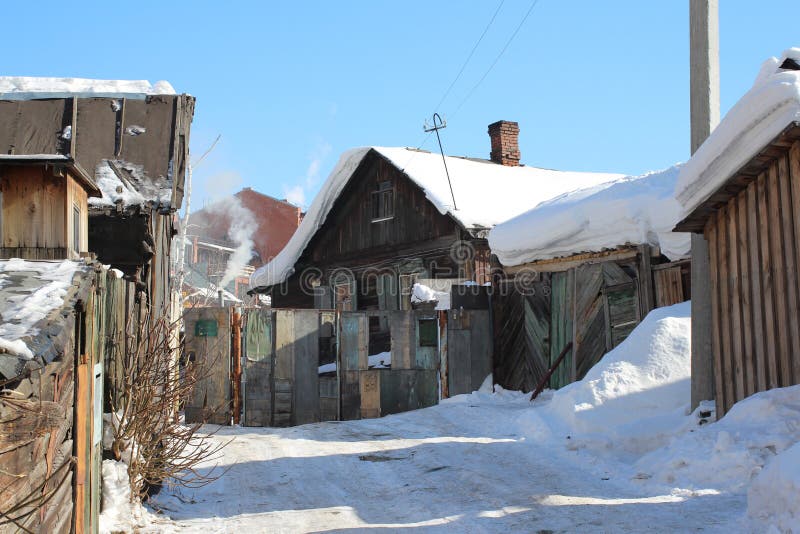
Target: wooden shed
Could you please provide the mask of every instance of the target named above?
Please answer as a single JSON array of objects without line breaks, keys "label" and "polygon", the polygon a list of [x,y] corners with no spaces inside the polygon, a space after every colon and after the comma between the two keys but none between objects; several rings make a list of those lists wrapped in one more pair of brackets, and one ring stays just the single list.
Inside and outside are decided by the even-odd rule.
[{"label": "wooden shed", "polygon": [[555,389],[583,378],[605,353],[618,346],[653,308],[683,302],[690,297],[689,237],[670,232],[680,213],[680,206],[672,195],[679,168],[674,167],[663,171],[619,179],[564,195],[495,227],[488,237],[492,252],[501,264],[493,282],[493,301],[495,336],[494,380],[505,388],[528,391],[535,389],[555,365],[549,386]]},{"label": "wooden shed", "polygon": [[677,225],[676,230],[703,233],[708,242],[711,280],[712,340],[717,410],[718,417],[727,412],[734,403],[756,392],[800,383],[800,285],[798,275],[800,260],[800,122],[792,122]]},{"label": "wooden shed", "polygon": [[90,175],[72,159],[59,154],[46,155],[0,155],[0,191],[2,244],[0,248],[0,258],[18,257],[28,259],[75,259],[88,250],[88,197],[100,197],[100,191]]}]

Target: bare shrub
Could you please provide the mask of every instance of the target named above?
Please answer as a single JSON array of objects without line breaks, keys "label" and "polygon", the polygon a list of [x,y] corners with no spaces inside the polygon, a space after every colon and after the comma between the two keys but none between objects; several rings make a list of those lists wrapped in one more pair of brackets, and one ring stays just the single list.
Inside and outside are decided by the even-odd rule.
[{"label": "bare shrub", "polygon": [[187,363],[184,369],[175,350],[169,342],[177,327],[163,314],[128,323],[138,326],[138,332],[127,332],[125,342],[116,344],[118,352],[114,360],[124,368],[122,383],[116,385],[117,391],[112,395],[113,441],[112,449],[115,459],[126,461],[131,485],[131,497],[145,499],[150,491],[165,482],[186,487],[199,487],[215,480],[223,473],[214,467],[204,472],[197,469],[200,464],[219,457],[218,454],[227,443],[220,444],[209,441],[210,434],[198,432],[204,423],[185,424],[178,418],[180,406],[189,398],[197,384],[208,376],[208,367],[196,362]]}]

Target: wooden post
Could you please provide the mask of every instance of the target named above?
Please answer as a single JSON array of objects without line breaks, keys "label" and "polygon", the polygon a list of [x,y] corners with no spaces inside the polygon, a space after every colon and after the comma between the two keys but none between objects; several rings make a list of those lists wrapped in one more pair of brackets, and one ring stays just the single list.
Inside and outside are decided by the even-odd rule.
[{"label": "wooden post", "polygon": [[231,330],[232,340],[232,390],[233,424],[240,424],[241,410],[241,378],[242,374],[241,359],[241,315],[238,308],[234,308],[232,315],[232,326]]},{"label": "wooden post", "polygon": [[[690,70],[691,148],[692,154],[699,148],[719,122],[719,52],[718,29],[718,0],[690,0]],[[696,408],[702,400],[710,400],[715,397],[711,334],[712,328],[711,293],[708,244],[702,234],[692,234],[691,244],[692,252],[691,286],[692,296],[692,340],[691,371],[692,375],[691,408]]]}]

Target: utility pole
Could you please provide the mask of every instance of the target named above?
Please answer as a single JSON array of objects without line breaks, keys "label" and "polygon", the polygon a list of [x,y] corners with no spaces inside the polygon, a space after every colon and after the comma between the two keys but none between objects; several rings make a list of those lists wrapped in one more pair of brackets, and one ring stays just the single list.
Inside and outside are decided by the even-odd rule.
[{"label": "utility pole", "polygon": [[456,203],[445,157],[438,130],[446,128],[446,124],[437,113],[433,113],[432,126],[428,125],[426,120],[423,128],[425,132],[429,132],[434,131],[436,134],[448,182],[453,202],[453,207],[454,211],[457,210]]},{"label": "utility pole", "polygon": [[[719,123],[719,47],[718,0],[689,0],[690,14],[690,102],[691,124],[691,151],[693,155]],[[691,342],[691,406],[694,410],[702,400],[711,400],[715,398],[714,370],[712,352],[711,322],[712,318],[708,244],[703,234],[693,233],[691,237],[691,288],[692,296],[691,309],[692,321]]]}]

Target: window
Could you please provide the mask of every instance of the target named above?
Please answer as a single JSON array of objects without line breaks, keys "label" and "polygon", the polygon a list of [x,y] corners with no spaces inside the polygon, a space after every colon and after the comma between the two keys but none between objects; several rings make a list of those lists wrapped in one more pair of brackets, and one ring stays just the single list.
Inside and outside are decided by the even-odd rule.
[{"label": "window", "polygon": [[418,329],[419,347],[438,347],[438,325],[436,319],[418,319]]},{"label": "window", "polygon": [[72,247],[75,253],[81,253],[81,211],[79,205],[73,205],[73,226]]},{"label": "window", "polygon": [[394,218],[394,189],[390,181],[382,181],[377,184],[376,190],[372,192],[371,204],[372,214],[372,222],[379,222],[388,220]]}]

